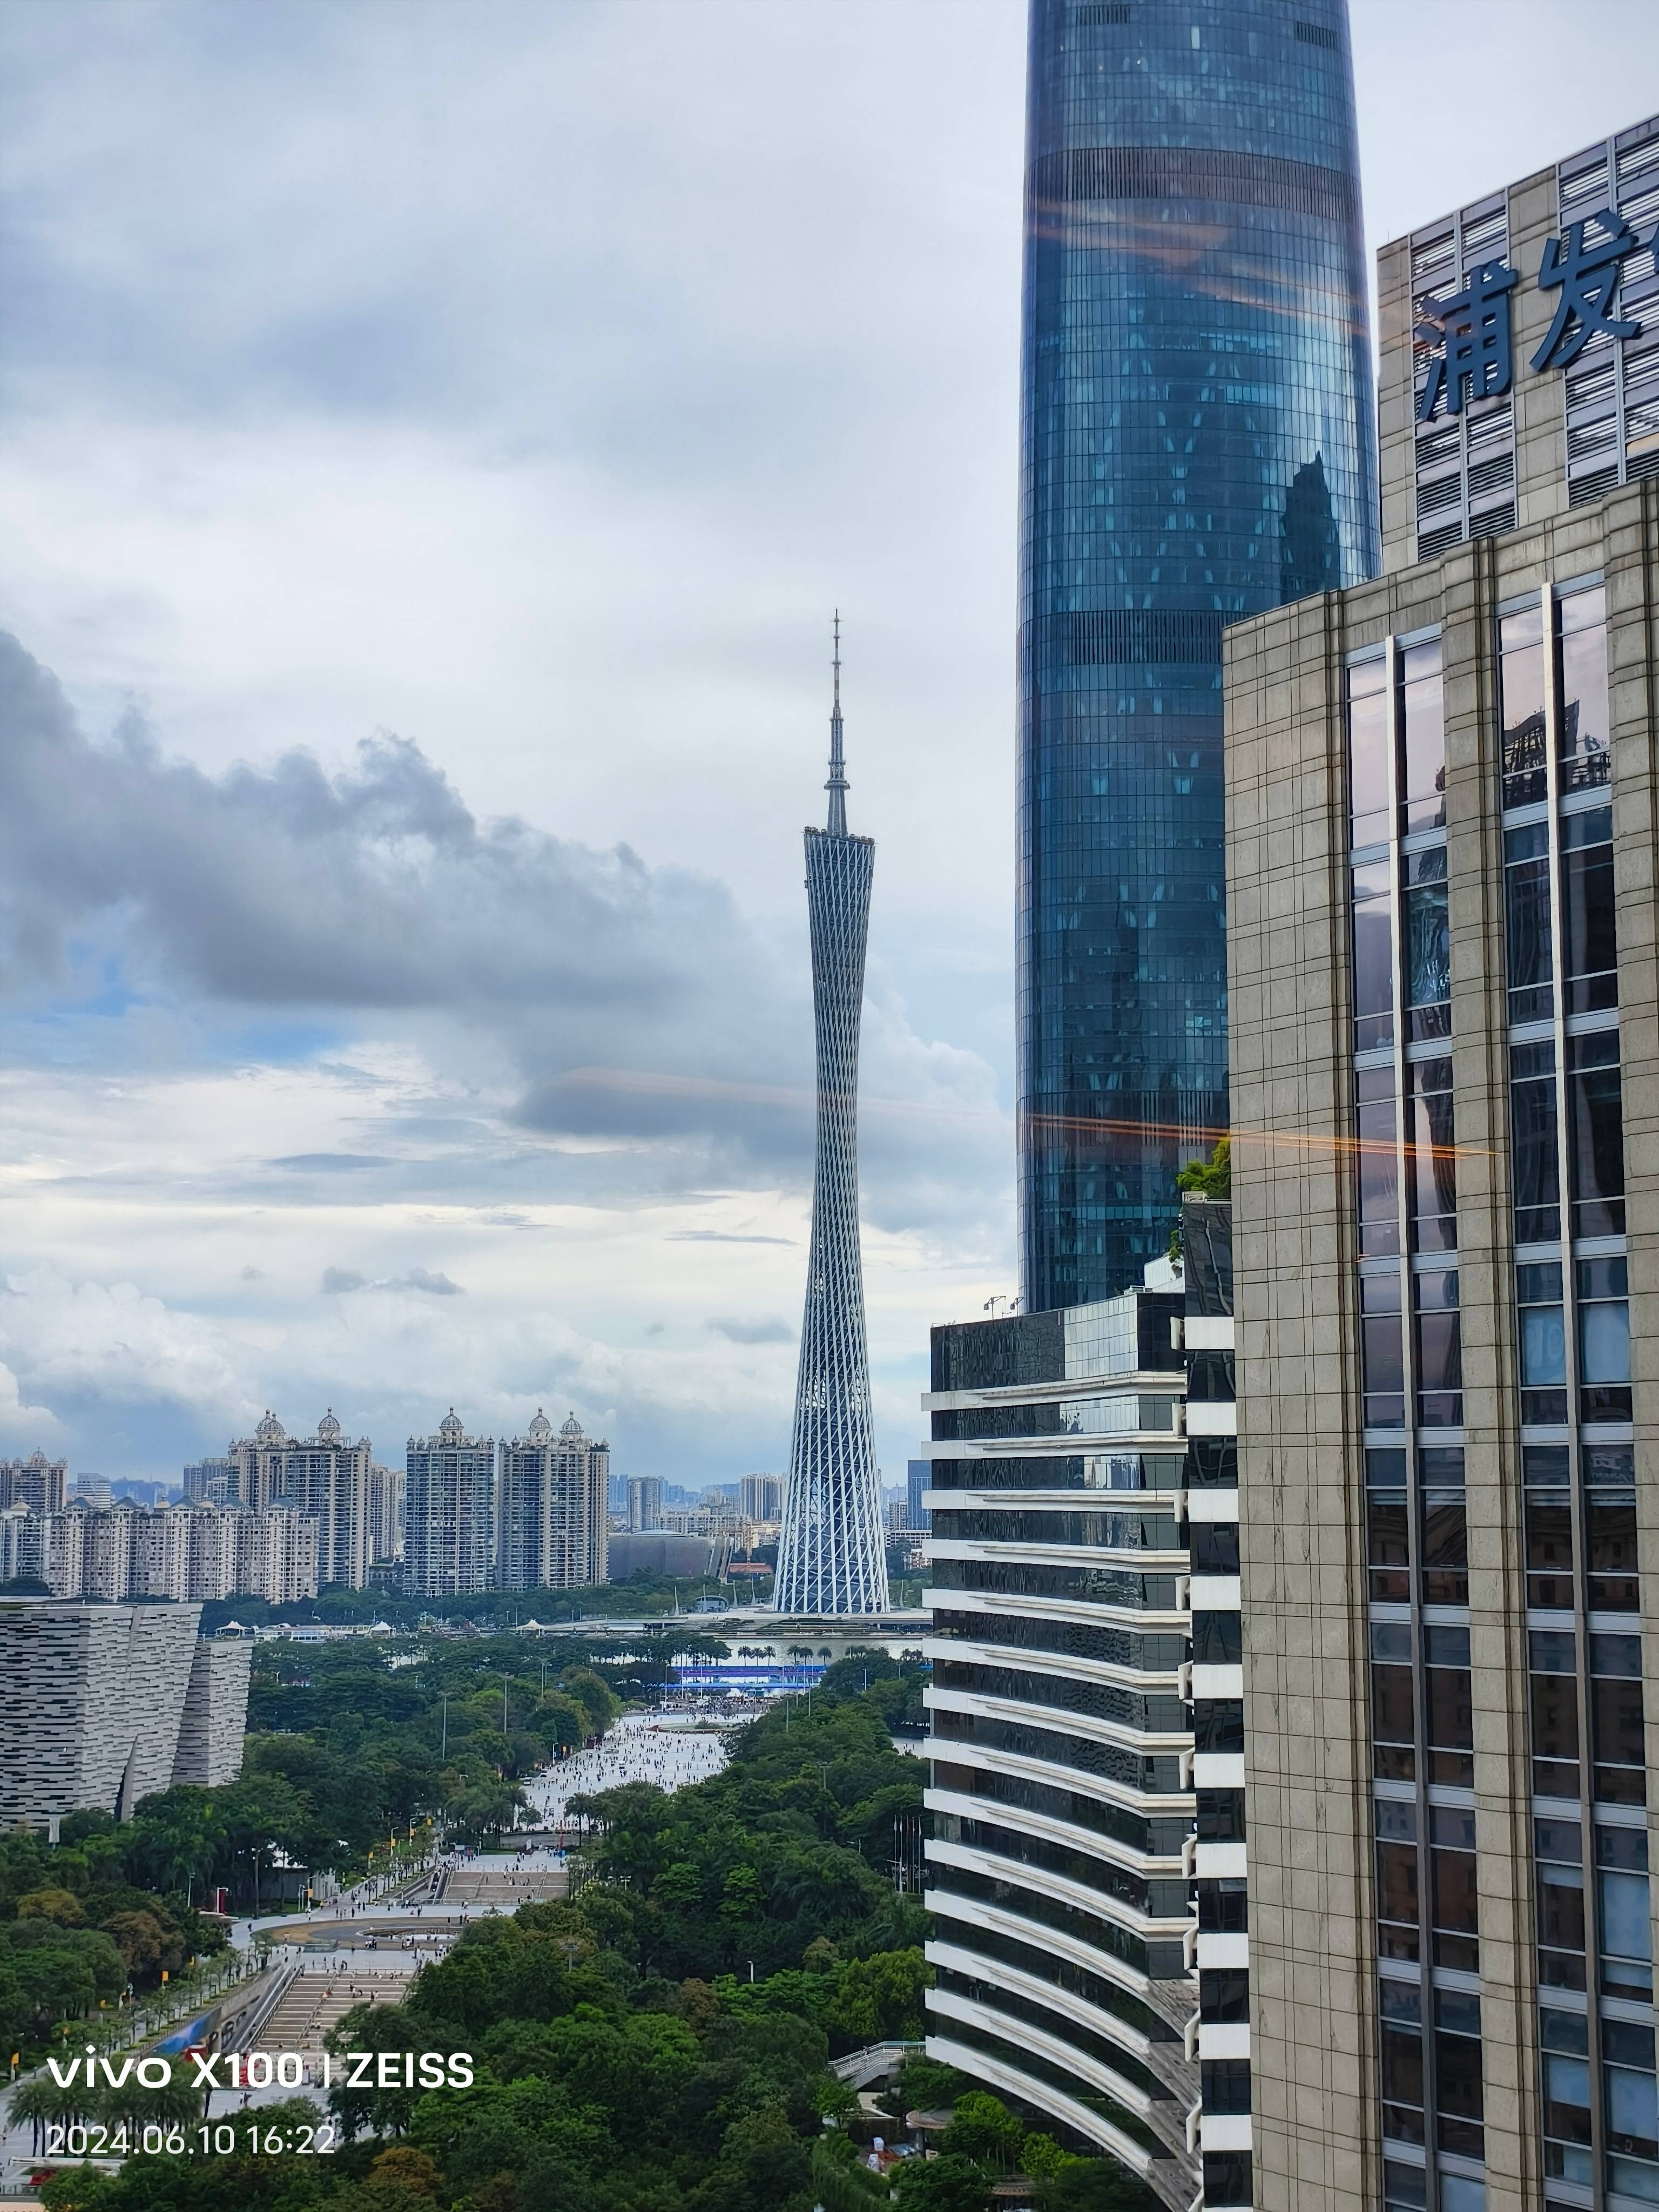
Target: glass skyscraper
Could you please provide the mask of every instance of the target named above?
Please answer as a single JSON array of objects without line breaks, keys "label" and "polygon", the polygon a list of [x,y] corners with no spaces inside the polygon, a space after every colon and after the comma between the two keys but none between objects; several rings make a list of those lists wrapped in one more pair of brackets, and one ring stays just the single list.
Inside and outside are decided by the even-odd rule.
[{"label": "glass skyscraper", "polygon": [[1023,362],[1018,1010],[1022,1273],[1027,1310],[1073,1306],[1121,1291],[1170,1241],[1177,1167],[1228,1124],[1220,634],[1228,621],[1371,575],[1376,568],[1376,457],[1352,73],[1345,0],[1031,0],[1030,38]]}]

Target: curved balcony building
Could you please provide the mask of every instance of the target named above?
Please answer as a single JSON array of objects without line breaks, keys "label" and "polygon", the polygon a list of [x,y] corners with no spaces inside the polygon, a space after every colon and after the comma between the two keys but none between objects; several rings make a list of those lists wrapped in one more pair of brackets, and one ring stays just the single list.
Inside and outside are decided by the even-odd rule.
[{"label": "curved balcony building", "polygon": [[933,1608],[928,1870],[935,1985],[929,1994],[928,2051],[1132,2169],[1176,2212],[1188,2212],[1200,2191],[1198,1936],[1192,1899],[1197,1812],[1192,1725],[1182,1293],[1171,1272],[1169,1287],[1073,1309],[933,1331],[928,1604]]}]

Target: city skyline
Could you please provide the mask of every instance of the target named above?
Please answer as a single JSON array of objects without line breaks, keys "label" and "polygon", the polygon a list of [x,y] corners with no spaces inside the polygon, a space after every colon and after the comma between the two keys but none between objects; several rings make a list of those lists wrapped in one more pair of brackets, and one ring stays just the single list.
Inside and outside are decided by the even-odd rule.
[{"label": "city skyline", "polygon": [[[651,64],[652,162],[591,120],[561,134],[496,128],[508,78],[599,112],[626,33],[601,10],[498,9],[488,59],[431,15],[418,52],[369,8],[290,15],[257,52],[206,34],[199,9],[127,8],[77,48],[66,12],[13,11],[1,28],[9,167],[32,307],[0,347],[9,539],[0,558],[0,623],[64,684],[88,741],[53,718],[4,758],[9,883],[36,933],[7,963],[3,1154],[14,1165],[0,1355],[0,1447],[141,1478],[217,1450],[267,1405],[347,1396],[368,1434],[402,1437],[441,1351],[478,1426],[499,1432],[537,1400],[576,1404],[629,1469],[683,1467],[691,1482],[782,1460],[811,1156],[805,935],[781,827],[797,818],[780,733],[813,711],[810,639],[833,595],[859,620],[868,822],[892,857],[872,928],[863,1155],[877,1443],[890,1478],[911,1448],[927,1325],[1013,1287],[1008,744],[1012,678],[1011,399],[1018,330],[1020,11],[994,5],[899,10],[805,6],[763,19],[710,3],[692,43],[669,11]],[[1478,14],[1362,4],[1355,11],[1364,188],[1373,241],[1628,118],[1594,57],[1650,68],[1656,32],[1638,8],[1515,8],[1500,50]],[[518,965],[495,895],[592,933],[594,967]],[[355,959],[333,974],[300,925],[319,879]],[[574,307],[550,348],[532,270],[550,266]],[[682,112],[689,72],[732,149],[717,161]],[[159,754],[107,750],[129,703],[148,719]],[[315,182],[283,198],[300,113]],[[583,287],[592,258],[622,270],[620,309]],[[337,263],[319,199],[354,211]],[[433,891],[418,914],[399,890],[416,860]],[[385,728],[403,740],[355,763],[355,743]],[[248,884],[293,891],[251,915]],[[368,261],[387,273],[373,295],[348,281]],[[774,187],[752,231],[756,160]],[[160,130],[168,161],[131,158]]]}]

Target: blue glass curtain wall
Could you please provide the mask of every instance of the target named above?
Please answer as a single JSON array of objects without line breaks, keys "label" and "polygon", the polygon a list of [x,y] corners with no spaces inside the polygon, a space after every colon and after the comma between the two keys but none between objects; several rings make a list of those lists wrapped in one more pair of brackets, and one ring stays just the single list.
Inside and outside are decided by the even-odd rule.
[{"label": "blue glass curtain wall", "polygon": [[1018,971],[1022,1259],[1027,1309],[1056,1309],[1115,1294],[1166,1246],[1176,1214],[1176,1170],[1227,1123],[1220,634],[1227,621],[1376,572],[1376,471],[1367,316],[1347,24],[1343,0],[1142,0],[1126,9],[1088,0],[1033,0],[1030,17],[1023,365]]}]

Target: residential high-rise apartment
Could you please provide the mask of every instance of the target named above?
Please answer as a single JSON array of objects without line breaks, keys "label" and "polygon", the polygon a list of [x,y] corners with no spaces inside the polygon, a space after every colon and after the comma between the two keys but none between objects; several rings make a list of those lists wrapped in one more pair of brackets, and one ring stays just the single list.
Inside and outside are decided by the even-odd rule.
[{"label": "residential high-rise apartment", "polygon": [[382,1568],[400,1561],[404,1555],[404,1522],[406,1470],[371,1462],[368,1476],[368,1539],[371,1567]]},{"label": "residential high-rise apartment", "polygon": [[407,1441],[403,1583],[410,1594],[436,1597],[472,1595],[491,1587],[495,1563],[496,1447],[490,1438],[468,1437],[453,1407],[434,1436]]},{"label": "residential high-rise apartment", "polygon": [[1659,1729],[1659,1173],[1655,881],[1659,880],[1659,118],[1420,228],[1380,258],[1385,577],[1229,629],[1226,745],[1249,2033],[1255,2201],[1262,2212],[1630,2212],[1659,2200],[1650,1783]]},{"label": "residential high-rise apartment", "polygon": [[607,1574],[609,1444],[587,1437],[573,1413],[556,1433],[540,1408],[524,1437],[501,1443],[497,1528],[496,1581],[504,1589],[581,1588],[604,1583]]},{"label": "residential high-rise apartment", "polygon": [[51,1462],[39,1449],[22,1461],[0,1461],[0,1511],[18,1505],[39,1513],[63,1511],[67,1502],[68,1472],[66,1461]]},{"label": "residential high-rise apartment", "polygon": [[230,1458],[208,1459],[184,1465],[182,1474],[183,1501],[189,1505],[205,1502],[222,1505],[236,1496],[235,1468]]},{"label": "residential high-rise apartment", "polygon": [[874,842],[848,832],[837,617],[836,635],[827,827],[805,830],[816,1043],[816,1143],[812,1222],[789,1470],[784,1496],[774,1601],[777,1610],[799,1614],[863,1613],[884,1610],[888,1598],[879,1474],[875,1457],[860,1236],[857,1151],[858,1061]]},{"label": "residential high-rise apartment", "polygon": [[928,1994],[927,2051],[1122,2161],[1176,2212],[1198,2201],[1201,2038],[1191,1884],[1206,1844],[1205,1796],[1194,1796],[1194,1741],[1186,1699],[1197,1689],[1184,1514],[1190,1480],[1184,1434],[1183,1291],[1166,1262],[1166,1285],[1067,1310],[936,1328],[933,1333],[930,1571],[931,1836],[926,1846],[934,1985]]},{"label": "residential high-rise apartment", "polygon": [[1375,469],[1367,307],[1347,22],[1343,0],[1030,0],[1026,164],[1020,557],[1017,963],[1018,1166],[1023,1288],[1030,1311],[1093,1301],[1134,1285],[1173,1228],[1175,1170],[1227,1123],[1220,633],[1235,618],[1374,573]]},{"label": "residential high-rise apartment", "polygon": [[15,1578],[41,1583],[56,1596],[120,1601],[135,1597],[204,1601],[236,1595],[257,1595],[276,1605],[317,1595],[318,1522],[283,1506],[255,1511],[207,1504],[148,1510],[125,1504],[105,1510],[73,1507],[61,1513],[40,1515],[18,1507],[5,1512],[0,1552],[0,1582]]},{"label": "residential high-rise apartment", "polygon": [[318,1573],[321,1585],[365,1588],[371,1559],[368,1519],[372,1447],[367,1437],[350,1443],[330,1409],[311,1438],[291,1437],[269,1411],[252,1437],[232,1443],[228,1453],[234,1471],[229,1494],[234,1502],[257,1510],[276,1503],[318,1522]]},{"label": "residential high-rise apartment", "polygon": [[627,1508],[628,1528],[630,1533],[641,1533],[657,1530],[663,1527],[663,1510],[664,1482],[660,1477],[629,1477],[627,1487]]},{"label": "residential high-rise apartment", "polygon": [[739,1510],[742,1519],[752,1522],[777,1522],[781,1517],[784,1486],[782,1478],[767,1474],[752,1474],[741,1478],[739,1488]]}]

